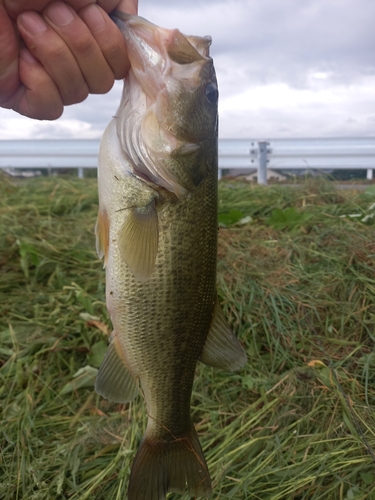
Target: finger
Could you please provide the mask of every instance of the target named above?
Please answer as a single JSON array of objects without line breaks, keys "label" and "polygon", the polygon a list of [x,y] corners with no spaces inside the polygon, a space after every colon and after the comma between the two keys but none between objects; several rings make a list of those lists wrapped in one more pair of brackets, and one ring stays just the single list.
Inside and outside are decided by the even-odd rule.
[{"label": "finger", "polygon": [[113,1],[107,0],[97,0],[97,4],[104,10],[108,13],[115,9],[130,14],[138,14],[138,0],[117,0]]},{"label": "finger", "polygon": [[124,78],[128,71],[130,66],[129,60],[127,56],[125,41],[123,36],[119,30],[106,13],[98,5],[94,4],[79,11],[79,15],[91,32],[97,43],[107,63],[110,67],[113,73],[115,79],[119,79]]},{"label": "finger", "polygon": [[[16,20],[18,15],[22,12],[31,10],[37,12],[41,12],[48,4],[52,0],[2,0],[1,4],[4,3],[6,10],[11,17]],[[70,4],[76,11],[92,3],[95,3],[95,0],[66,0],[66,3]],[[114,3],[114,0],[108,0],[108,3]]]},{"label": "finger", "polygon": [[5,10],[0,3],[0,104],[9,99],[16,90],[20,84],[18,73],[18,42],[16,36],[15,29]]},{"label": "finger", "polygon": [[[65,43],[73,55],[88,86],[90,93],[105,93],[109,91],[114,82],[114,75],[93,35],[90,30],[73,9],[60,1],[50,3],[43,13],[44,17],[48,23],[61,38]],[[100,11],[94,8],[93,11],[96,15],[96,22],[103,25],[105,30],[105,28],[110,29],[110,19],[105,20]],[[110,31],[115,34],[113,27]],[[108,38],[112,33],[107,33]]]},{"label": "finger", "polygon": [[57,86],[59,90],[63,103],[66,105],[77,103],[82,101],[87,97],[89,90],[81,71],[74,56],[64,41],[45,21],[40,15],[34,12],[29,11],[21,14],[17,19],[19,30],[26,44],[30,51],[40,62]]},{"label": "finger", "polygon": [[58,118],[63,113],[63,105],[59,91],[54,82],[37,59],[32,55],[26,47],[20,48],[19,70],[20,78],[22,82],[17,91],[7,103],[4,107],[12,109],[23,115],[27,116],[31,118],[52,120]]}]

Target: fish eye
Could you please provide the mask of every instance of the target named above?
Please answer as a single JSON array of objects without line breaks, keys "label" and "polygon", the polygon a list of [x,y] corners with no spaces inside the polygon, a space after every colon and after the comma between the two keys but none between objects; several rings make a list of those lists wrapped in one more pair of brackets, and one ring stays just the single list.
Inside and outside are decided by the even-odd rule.
[{"label": "fish eye", "polygon": [[211,82],[207,84],[205,88],[205,95],[208,100],[211,104],[216,104],[218,100],[218,90],[217,85]]}]

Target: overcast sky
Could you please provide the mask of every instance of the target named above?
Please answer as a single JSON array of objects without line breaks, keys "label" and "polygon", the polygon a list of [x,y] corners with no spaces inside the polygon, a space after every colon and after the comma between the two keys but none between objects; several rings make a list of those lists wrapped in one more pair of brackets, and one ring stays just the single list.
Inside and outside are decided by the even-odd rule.
[{"label": "overcast sky", "polygon": [[[168,28],[178,28],[186,34],[213,36],[212,54],[214,58],[220,93],[220,138],[275,138],[365,136],[375,136],[375,0],[369,0],[140,0],[140,14],[155,23]],[[122,83],[117,82],[111,92],[103,96],[91,96],[84,102],[67,108],[60,119],[52,122],[30,120],[7,110],[0,109],[0,138],[98,138],[119,104]]]}]

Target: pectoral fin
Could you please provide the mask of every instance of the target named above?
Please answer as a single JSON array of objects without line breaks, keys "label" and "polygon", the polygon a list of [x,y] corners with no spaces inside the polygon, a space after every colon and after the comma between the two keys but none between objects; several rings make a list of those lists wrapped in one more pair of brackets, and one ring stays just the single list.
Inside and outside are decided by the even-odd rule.
[{"label": "pectoral fin", "polygon": [[111,342],[108,348],[101,366],[98,373],[95,384],[95,388],[96,392],[108,400],[120,403],[124,403],[133,400],[138,393],[138,382],[129,370],[126,363],[123,349],[115,332],[113,332]]},{"label": "pectoral fin", "polygon": [[211,323],[210,329],[200,358],[200,361],[207,365],[231,371],[242,368],[247,363],[247,356],[241,344],[231,330],[224,316],[221,306],[216,298],[213,317]]},{"label": "pectoral fin", "polygon": [[119,233],[118,244],[120,252],[125,262],[129,266],[137,280],[144,282],[148,281],[151,276],[154,269],[158,246],[158,221],[157,212],[155,206],[154,198],[146,207],[136,207],[129,210],[129,213]]},{"label": "pectoral fin", "polygon": [[109,234],[109,219],[106,211],[99,208],[97,219],[95,227],[96,243],[96,249],[98,257],[101,259],[104,257],[104,267],[106,267],[108,254]]}]

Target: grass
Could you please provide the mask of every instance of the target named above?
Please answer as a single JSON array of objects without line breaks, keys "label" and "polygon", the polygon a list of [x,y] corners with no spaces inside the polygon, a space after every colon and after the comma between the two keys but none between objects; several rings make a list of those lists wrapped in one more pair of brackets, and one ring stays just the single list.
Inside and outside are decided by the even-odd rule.
[{"label": "grass", "polygon": [[[192,412],[213,480],[213,499],[301,499],[375,499],[375,250],[374,187],[361,191],[336,191],[332,184],[314,180],[296,189],[283,186],[260,187],[228,181],[220,185],[220,212],[241,211],[251,222],[220,227],[219,239],[218,285],[220,298],[231,324],[248,351],[249,362],[241,372],[230,374],[199,365],[192,400]],[[110,324],[104,302],[104,273],[94,251],[93,228],[97,209],[96,180],[37,179],[15,185],[3,177],[0,203],[0,498],[6,500],[79,499],[112,500],[125,498],[130,467],[145,426],[145,410],[140,398],[130,405],[111,404],[92,391],[94,378],[105,348]]]}]

